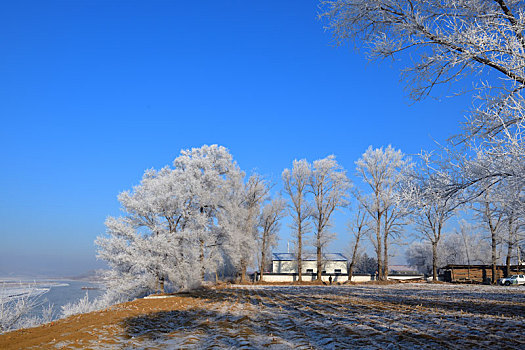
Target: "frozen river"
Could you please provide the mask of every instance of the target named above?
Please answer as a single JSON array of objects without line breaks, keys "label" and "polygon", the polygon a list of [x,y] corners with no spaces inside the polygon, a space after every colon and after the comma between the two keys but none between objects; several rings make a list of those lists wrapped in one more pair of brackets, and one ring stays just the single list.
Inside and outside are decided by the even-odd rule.
[{"label": "frozen river", "polygon": [[87,293],[90,300],[94,299],[104,293],[104,286],[101,284],[83,281],[61,280],[17,281],[9,280],[11,281],[0,281],[0,296],[12,300],[19,298],[28,296],[38,298],[39,304],[32,312],[35,316],[40,316],[42,312],[42,307],[46,307],[53,304],[53,309],[54,319],[58,318],[61,313],[61,306],[70,303],[75,302],[84,297]]}]

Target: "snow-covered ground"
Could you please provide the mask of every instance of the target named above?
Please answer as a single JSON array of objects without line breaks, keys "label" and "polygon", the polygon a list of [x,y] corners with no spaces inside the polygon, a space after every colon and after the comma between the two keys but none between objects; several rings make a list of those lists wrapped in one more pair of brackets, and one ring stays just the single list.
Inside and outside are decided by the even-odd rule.
[{"label": "snow-covered ground", "polygon": [[190,294],[194,301],[175,310],[143,315],[126,320],[123,325],[124,333],[119,335],[101,330],[97,331],[98,348],[105,348],[104,343],[133,348],[258,348],[281,349],[295,348],[304,349],[389,349],[494,348],[525,349],[525,287],[506,287],[462,285],[399,284],[395,285],[322,286],[239,286],[227,289],[204,290]]}]

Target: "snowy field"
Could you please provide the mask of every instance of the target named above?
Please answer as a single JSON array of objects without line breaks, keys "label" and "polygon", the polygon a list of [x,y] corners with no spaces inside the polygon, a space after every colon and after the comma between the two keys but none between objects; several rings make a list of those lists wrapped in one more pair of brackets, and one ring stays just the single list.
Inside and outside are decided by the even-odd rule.
[{"label": "snowy field", "polygon": [[183,302],[173,297],[173,311],[164,311],[128,318],[120,325],[121,329],[116,335],[114,330],[97,330],[98,348],[118,347],[159,349],[164,348],[245,348],[286,349],[290,348],[309,349],[346,349],[353,348],[376,349],[453,349],[464,348],[477,349],[492,348],[525,349],[525,287],[507,287],[460,285],[395,284],[397,285],[324,286],[239,286],[227,289],[210,289],[189,294],[191,302]]}]

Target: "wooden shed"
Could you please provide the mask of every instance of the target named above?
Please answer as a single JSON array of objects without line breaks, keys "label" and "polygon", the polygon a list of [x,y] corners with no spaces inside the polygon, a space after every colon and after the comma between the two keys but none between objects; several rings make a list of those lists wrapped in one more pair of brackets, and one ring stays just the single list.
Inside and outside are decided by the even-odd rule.
[{"label": "wooden shed", "polygon": [[[445,282],[481,283],[489,283],[494,280],[505,277],[506,265],[496,265],[496,275],[493,279],[492,272],[492,265],[448,265],[440,269],[440,274],[442,275]],[[525,265],[510,265],[511,274],[516,274],[520,271],[525,271]]]}]

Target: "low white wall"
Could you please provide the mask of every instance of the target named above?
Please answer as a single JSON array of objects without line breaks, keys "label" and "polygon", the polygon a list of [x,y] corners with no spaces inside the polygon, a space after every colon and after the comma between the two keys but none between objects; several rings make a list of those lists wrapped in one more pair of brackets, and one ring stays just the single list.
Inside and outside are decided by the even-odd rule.
[{"label": "low white wall", "polygon": [[389,275],[387,279],[390,280],[406,280],[419,279],[423,279],[424,277],[424,275],[395,275],[393,276]]},{"label": "low white wall", "polygon": [[290,275],[268,275],[266,274],[262,276],[262,280],[265,282],[293,282],[294,280],[294,276]]},{"label": "low white wall", "polygon": [[[348,275],[333,275],[332,277],[332,281],[333,283],[340,282],[344,282],[348,281]],[[329,277],[331,276],[323,275],[322,274],[321,280],[324,281],[329,282]]]},{"label": "low white wall", "polygon": [[371,275],[353,275],[351,281],[354,282],[367,282],[372,280],[372,279]]},{"label": "low white wall", "polygon": [[[298,275],[276,274],[263,274],[263,281],[268,282],[294,282],[298,280]],[[364,282],[371,281],[372,277],[369,275],[352,275],[352,282]],[[332,283],[338,283],[336,282],[342,283],[348,281],[348,275],[332,275]],[[315,280],[315,276],[309,274],[302,276],[303,281],[311,281]],[[329,282],[329,275],[322,275],[322,281]]]}]

